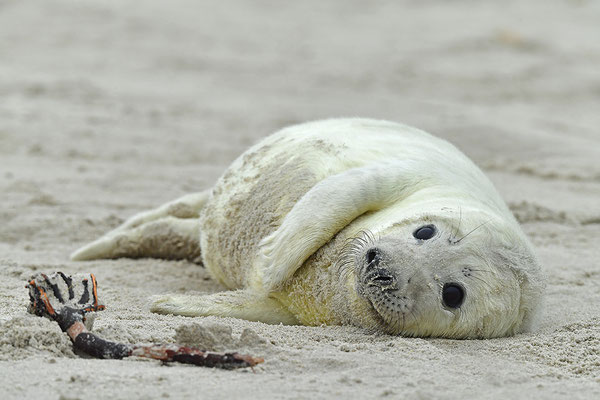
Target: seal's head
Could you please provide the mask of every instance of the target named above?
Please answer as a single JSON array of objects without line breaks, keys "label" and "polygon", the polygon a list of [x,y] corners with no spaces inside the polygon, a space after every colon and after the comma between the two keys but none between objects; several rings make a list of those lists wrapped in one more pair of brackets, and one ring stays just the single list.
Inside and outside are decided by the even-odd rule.
[{"label": "seal's head", "polygon": [[462,338],[486,338],[510,335],[528,329],[536,312],[544,285],[538,263],[527,241],[514,221],[504,222],[495,216],[476,214],[461,218],[465,231],[454,220],[435,216],[424,216],[393,225],[376,236],[368,233],[361,235],[352,242],[350,256],[346,264],[350,266],[358,299],[370,315],[367,319],[388,333],[408,336]]}]

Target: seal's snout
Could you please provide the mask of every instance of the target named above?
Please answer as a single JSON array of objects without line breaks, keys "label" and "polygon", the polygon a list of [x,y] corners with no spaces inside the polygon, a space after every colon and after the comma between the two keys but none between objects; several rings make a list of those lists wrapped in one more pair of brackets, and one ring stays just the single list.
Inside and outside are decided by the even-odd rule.
[{"label": "seal's snout", "polygon": [[[430,287],[426,285],[428,276],[417,265],[415,251],[395,236],[362,243],[363,247],[355,254],[357,269],[357,293],[365,300],[372,310],[375,320],[381,323],[382,328],[387,332],[393,334],[411,332],[412,327],[418,325],[425,309],[426,300]],[[416,304],[421,304],[419,309]]]},{"label": "seal's snout", "polygon": [[381,265],[382,255],[381,257],[381,252],[378,248],[374,247],[366,251],[366,259],[365,278],[364,280],[367,287],[377,287],[384,291],[397,289],[397,280],[393,273]]}]

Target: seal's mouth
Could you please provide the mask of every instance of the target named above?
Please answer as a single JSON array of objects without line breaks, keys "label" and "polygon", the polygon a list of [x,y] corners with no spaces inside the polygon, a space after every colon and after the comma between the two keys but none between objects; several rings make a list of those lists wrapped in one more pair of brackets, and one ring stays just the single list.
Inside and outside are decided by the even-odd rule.
[{"label": "seal's mouth", "polygon": [[398,281],[397,277],[389,270],[385,268],[374,268],[365,272],[361,280],[361,287],[360,294],[368,303],[371,317],[375,320],[381,330],[390,334],[396,334],[403,333],[407,325],[412,319],[412,311],[413,301],[400,293]]},{"label": "seal's mouth", "polygon": [[416,332],[412,330],[417,326],[413,325],[417,322],[417,317],[413,310],[413,302],[408,299],[404,299],[390,294],[377,297],[364,297],[370,306],[370,314],[372,318],[377,324],[379,329],[387,334],[409,336],[415,336]]},{"label": "seal's mouth", "polygon": [[393,273],[385,268],[374,268],[366,272],[363,280],[363,284],[365,288],[377,290],[381,290],[383,292],[394,291],[398,289],[398,285],[397,280]]},{"label": "seal's mouth", "polygon": [[416,307],[418,297],[411,288],[413,276],[409,279],[403,279],[401,270],[392,263],[386,262],[385,255],[380,253],[377,257],[369,256],[368,250],[364,262],[358,270],[357,282],[359,295],[367,302],[371,317],[377,324],[379,329],[389,334],[410,336],[414,336],[417,331],[412,331],[419,326],[419,313]]}]

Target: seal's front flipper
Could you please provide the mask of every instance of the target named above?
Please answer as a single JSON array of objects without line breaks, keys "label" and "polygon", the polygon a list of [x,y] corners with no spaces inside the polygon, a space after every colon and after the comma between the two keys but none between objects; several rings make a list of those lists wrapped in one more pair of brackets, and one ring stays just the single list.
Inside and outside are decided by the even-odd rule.
[{"label": "seal's front flipper", "polygon": [[161,314],[170,314],[188,316],[211,316],[230,317],[273,324],[295,325],[300,323],[295,317],[276,300],[265,295],[256,293],[250,290],[236,290],[201,296],[185,295],[166,295],[155,298],[150,311]]},{"label": "seal's front flipper", "polygon": [[426,170],[427,165],[411,160],[385,162],[352,169],[328,177],[314,186],[299,200],[285,217],[280,227],[260,242],[259,254],[254,261],[250,284],[255,290],[267,292],[279,289],[283,283],[291,277],[306,259],[355,219],[367,212],[380,210],[405,198],[431,179],[431,172]]},{"label": "seal's front flipper", "polygon": [[99,239],[74,252],[71,256],[72,260],[80,261],[104,258],[115,258],[126,257],[135,258],[150,257],[168,259],[185,259],[200,263],[199,226],[199,215],[210,195],[210,190],[198,193],[190,194],[165,204],[153,210],[142,212],[132,217],[120,226]]}]

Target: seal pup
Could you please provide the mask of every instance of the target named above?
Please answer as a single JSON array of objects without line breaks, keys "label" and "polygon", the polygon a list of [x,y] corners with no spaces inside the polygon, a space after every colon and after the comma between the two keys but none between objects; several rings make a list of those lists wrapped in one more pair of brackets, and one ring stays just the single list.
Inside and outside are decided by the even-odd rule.
[{"label": "seal pup", "polygon": [[268,136],[237,158],[210,190],[189,195],[133,217],[108,234],[72,254],[72,260],[126,257],[156,257],[200,261],[214,278],[231,290],[205,296],[163,295],[155,299],[150,309],[157,313],[193,316],[224,316],[271,323],[318,325],[349,324],[385,333],[419,337],[486,338],[510,335],[530,329],[538,311],[544,286],[542,271],[526,236],[489,180],[476,165],[450,143],[417,129],[393,122],[365,119],[332,119],[291,126]]}]

